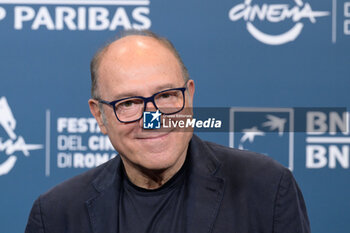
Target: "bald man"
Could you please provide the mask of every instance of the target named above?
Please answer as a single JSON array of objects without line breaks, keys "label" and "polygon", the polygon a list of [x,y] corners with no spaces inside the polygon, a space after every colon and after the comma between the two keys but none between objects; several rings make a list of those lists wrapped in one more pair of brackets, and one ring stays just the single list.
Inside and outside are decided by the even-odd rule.
[{"label": "bald man", "polygon": [[119,156],[100,166],[60,184],[38,198],[34,204],[28,220],[26,233],[79,233],[186,233],[221,233],[225,232],[240,233],[285,233],[310,232],[309,223],[302,195],[290,171],[268,157],[254,153],[232,149],[201,140],[190,130],[175,128],[164,130],[143,130],[143,112],[148,111],[157,111],[164,115],[171,115],[179,113],[191,114],[195,87],[194,81],[190,79],[186,68],[171,42],[148,31],[128,32],[96,53],[91,63],[92,97],[89,101],[89,107],[103,134],[107,134]]}]

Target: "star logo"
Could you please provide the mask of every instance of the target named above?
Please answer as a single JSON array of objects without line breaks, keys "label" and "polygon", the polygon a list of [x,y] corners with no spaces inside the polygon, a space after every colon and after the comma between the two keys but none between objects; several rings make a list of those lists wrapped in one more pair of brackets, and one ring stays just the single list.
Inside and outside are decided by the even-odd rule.
[{"label": "star logo", "polygon": [[160,118],[161,114],[158,109],[155,113],[151,113],[151,114],[153,117],[151,121],[152,122],[155,120],[159,121],[159,116]]},{"label": "star logo", "polygon": [[155,111],[157,112],[151,112],[145,111],[143,117],[143,128],[146,129],[159,129],[161,124],[160,123],[160,118],[161,114],[159,110]]}]

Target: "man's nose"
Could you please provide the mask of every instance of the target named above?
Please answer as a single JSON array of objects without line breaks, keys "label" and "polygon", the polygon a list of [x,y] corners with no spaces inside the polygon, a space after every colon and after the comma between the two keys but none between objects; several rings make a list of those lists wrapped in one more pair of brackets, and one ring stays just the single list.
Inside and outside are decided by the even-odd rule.
[{"label": "man's nose", "polygon": [[146,103],[146,106],[145,111],[156,111],[157,109],[155,105],[154,105],[152,101],[150,101]]}]

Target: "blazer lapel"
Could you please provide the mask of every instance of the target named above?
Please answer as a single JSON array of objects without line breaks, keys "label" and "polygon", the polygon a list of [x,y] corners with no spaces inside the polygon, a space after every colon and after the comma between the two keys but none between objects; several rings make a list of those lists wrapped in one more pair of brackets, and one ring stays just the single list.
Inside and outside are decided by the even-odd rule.
[{"label": "blazer lapel", "polygon": [[86,207],[89,214],[92,231],[94,233],[113,233],[117,232],[118,226],[118,210],[121,182],[120,174],[119,173],[120,169],[119,169],[121,161],[119,156],[117,156],[112,163],[107,166],[96,179],[92,183],[96,191],[95,193],[91,195],[91,198],[86,201]]},{"label": "blazer lapel", "polygon": [[188,154],[190,162],[189,178],[187,183],[188,197],[186,205],[187,205],[187,233],[208,233],[212,232],[215,221],[223,198],[225,182],[223,178],[215,175],[220,168],[220,164],[212,154],[207,147],[199,138],[194,135],[191,141]]}]

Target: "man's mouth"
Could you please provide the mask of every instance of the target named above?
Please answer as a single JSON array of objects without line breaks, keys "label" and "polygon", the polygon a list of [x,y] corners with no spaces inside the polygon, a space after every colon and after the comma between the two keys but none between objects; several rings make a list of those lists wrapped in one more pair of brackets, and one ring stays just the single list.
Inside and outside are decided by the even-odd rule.
[{"label": "man's mouth", "polygon": [[172,130],[173,131],[172,129],[171,131],[165,132],[150,132],[145,134],[141,134],[135,137],[138,139],[143,140],[145,140],[160,139],[164,138],[169,135],[169,132],[170,134]]}]

